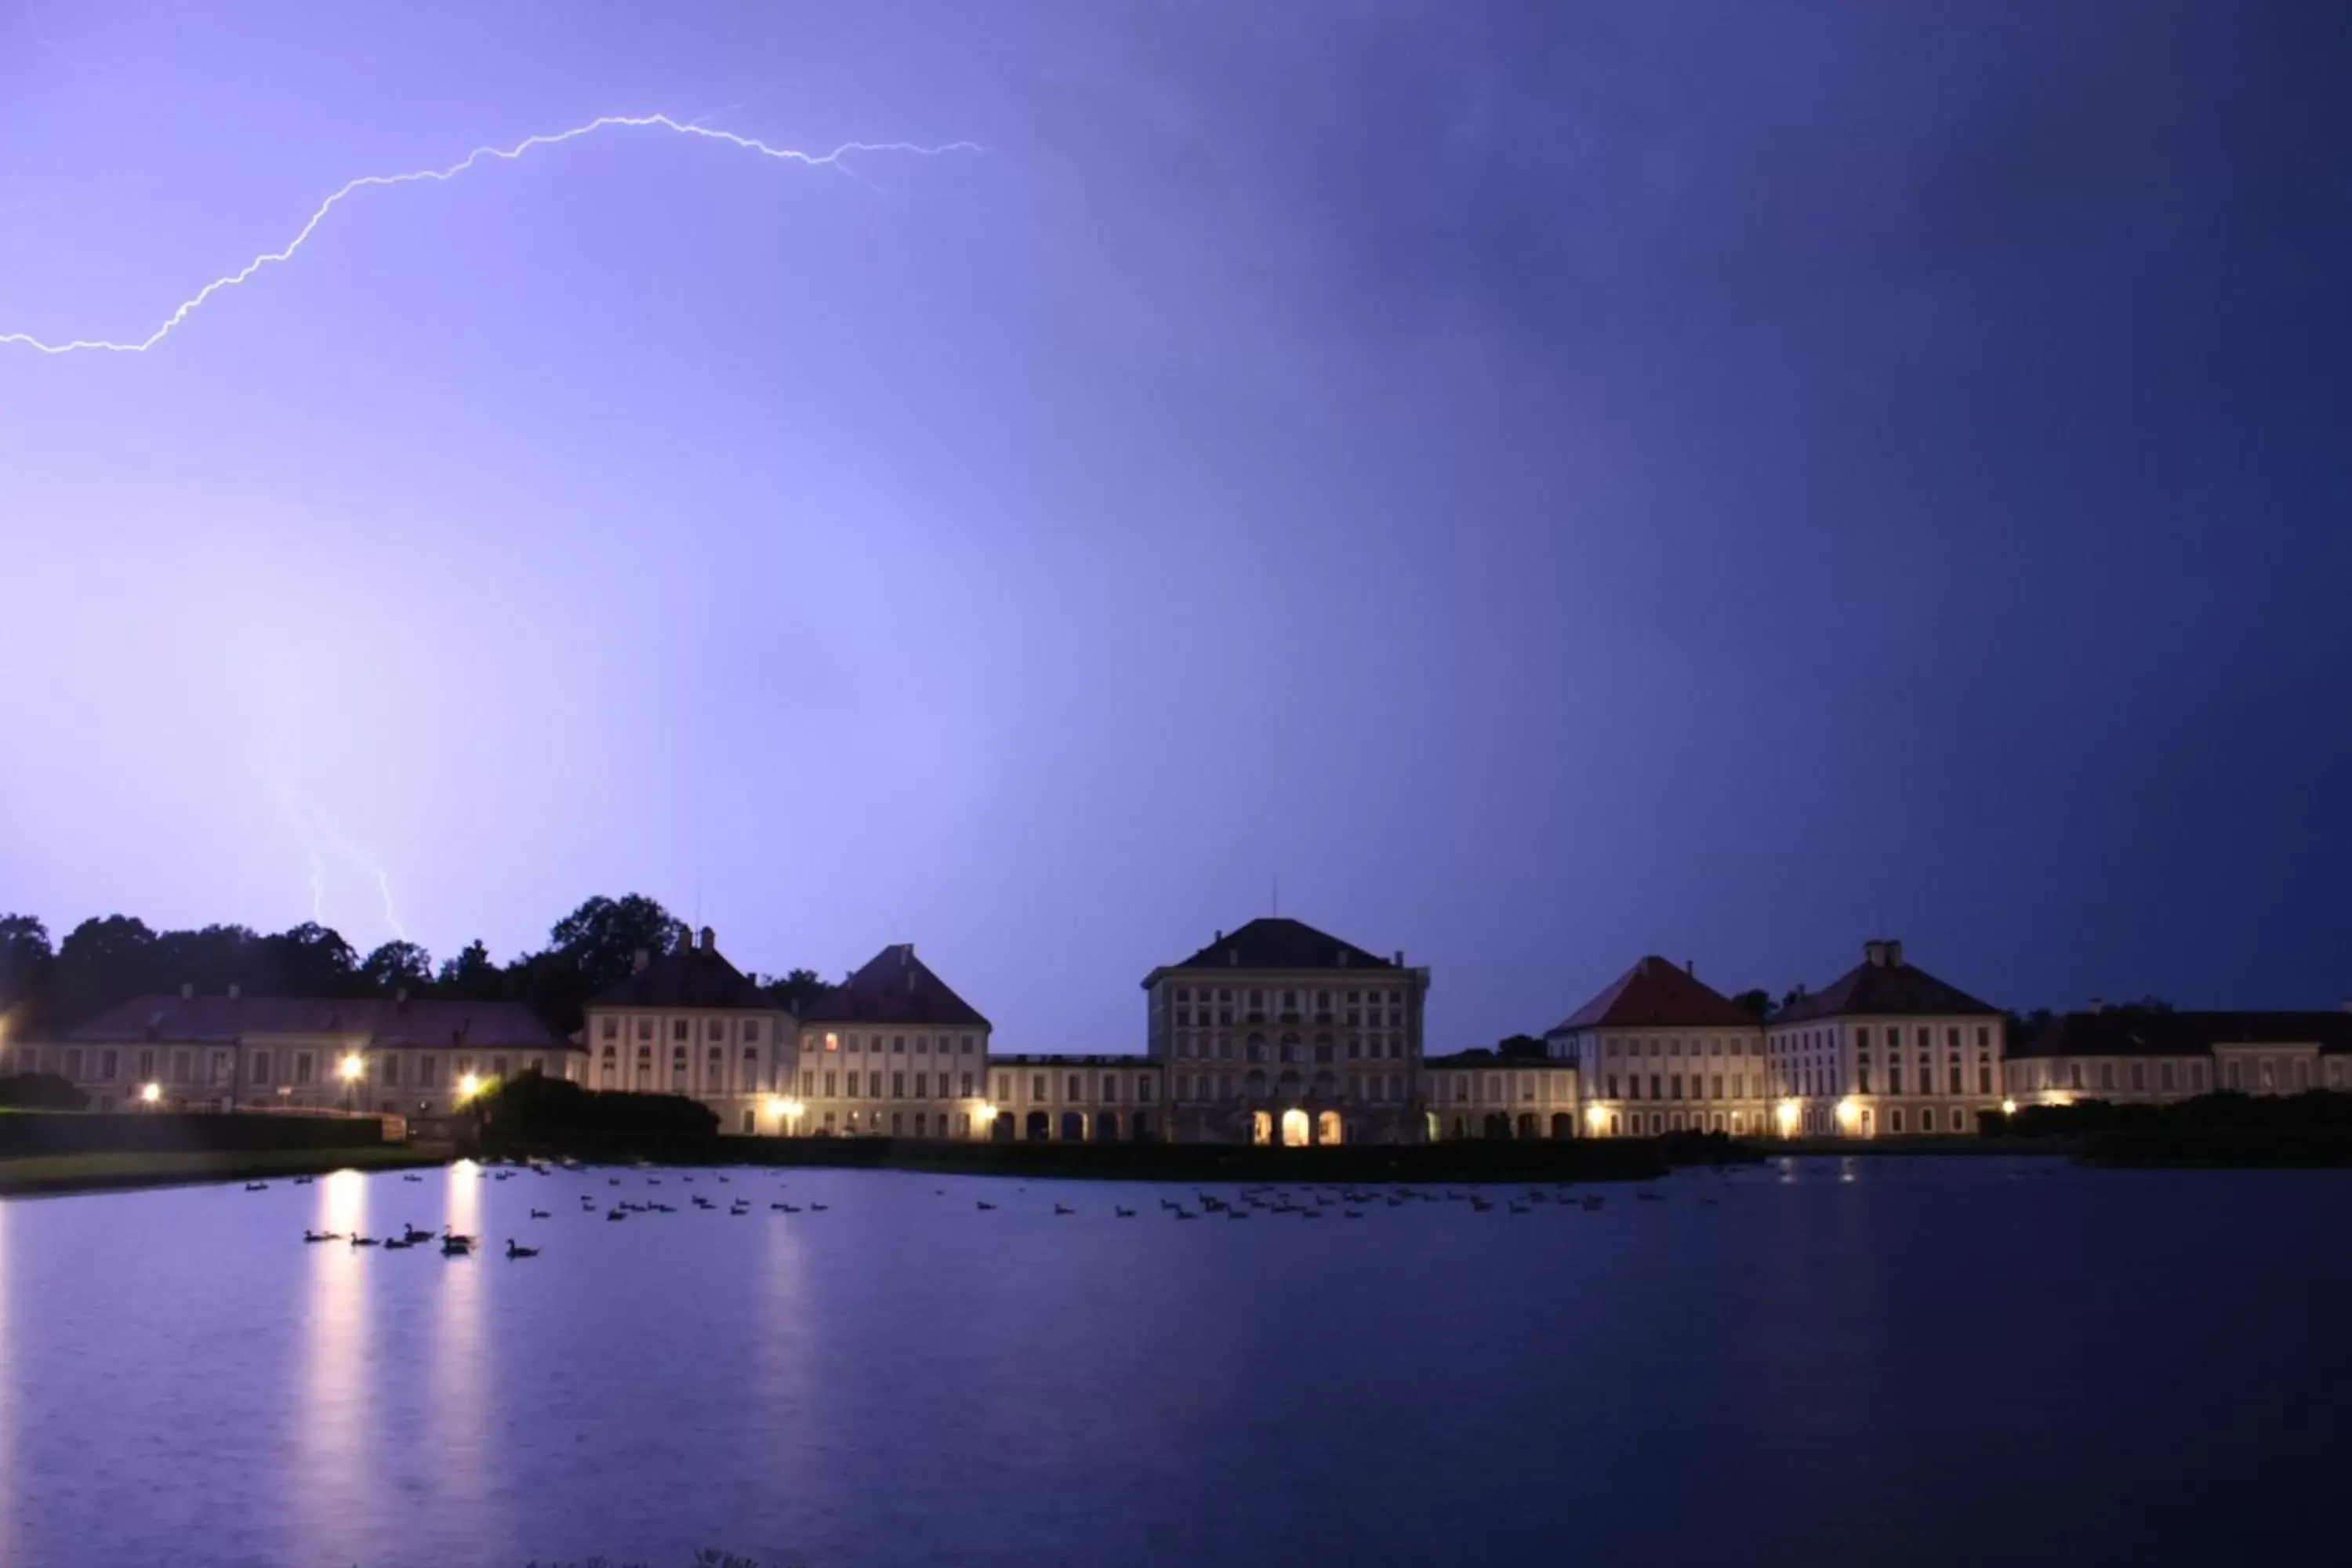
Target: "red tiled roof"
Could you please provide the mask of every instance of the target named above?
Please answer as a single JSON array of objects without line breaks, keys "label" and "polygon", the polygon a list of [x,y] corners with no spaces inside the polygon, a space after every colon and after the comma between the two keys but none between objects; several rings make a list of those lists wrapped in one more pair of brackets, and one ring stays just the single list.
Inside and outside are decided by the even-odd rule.
[{"label": "red tiled roof", "polygon": [[1296,920],[1281,917],[1260,917],[1230,932],[1221,933],[1216,940],[1170,969],[1206,968],[1275,971],[1339,969],[1390,970],[1393,963]]},{"label": "red tiled roof", "polygon": [[1552,1034],[1598,1027],[1643,1026],[1759,1026],[1761,1022],[1748,1011],[1701,982],[1682,966],[1655,954],[1645,956],[1599,994],[1553,1029]]},{"label": "red tiled roof", "polygon": [[1773,1015],[1776,1025],[1835,1016],[2000,1016],[2000,1010],[1903,961],[1900,942],[1889,941],[1865,944],[1866,960],[1818,993],[1805,994]]}]

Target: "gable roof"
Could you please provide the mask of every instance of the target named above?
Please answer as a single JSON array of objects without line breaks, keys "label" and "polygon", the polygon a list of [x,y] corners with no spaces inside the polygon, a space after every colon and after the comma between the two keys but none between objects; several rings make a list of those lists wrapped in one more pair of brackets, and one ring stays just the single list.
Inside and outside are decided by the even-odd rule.
[{"label": "gable roof", "polygon": [[2012,1058],[2080,1056],[2207,1056],[2219,1045],[2317,1045],[2326,1052],[2352,1052],[2352,1012],[2263,1011],[2178,1012],[2136,1007],[2116,1007],[2095,1013],[2073,1013],[2050,1019],[2010,1043],[2006,1054]]},{"label": "gable roof", "polygon": [[1276,971],[1360,969],[1393,970],[1397,964],[1296,920],[1281,917],[1260,917],[1231,932],[1219,932],[1215,940],[1171,968]]},{"label": "gable roof", "polygon": [[1851,1016],[2000,1016],[2000,1011],[1904,961],[1901,942],[1890,940],[1866,942],[1864,961],[1820,992],[1802,995],[1773,1015],[1773,1024],[1801,1022],[1818,1018]]},{"label": "gable roof", "polygon": [[1656,954],[1645,956],[1549,1033],[1554,1034],[1598,1027],[1659,1026],[1761,1027],[1761,1019],[1697,979],[1684,967]]},{"label": "gable roof", "polygon": [[528,1007],[517,1003],[442,999],[334,998],[157,994],[131,999],[66,1032],[65,1039],[79,1042],[230,1042],[266,1035],[329,1035],[362,1037],[378,1047],[489,1047],[551,1050],[580,1048],[554,1036]]},{"label": "gable roof", "polygon": [[759,986],[717,951],[706,933],[704,943],[650,957],[623,983],[593,999],[590,1006],[646,1006],[689,1008],[782,1010],[762,995]]},{"label": "gable roof", "polygon": [[993,1026],[916,956],[913,943],[887,946],[872,960],[812,1004],[801,1015],[803,1022],[950,1026],[987,1029]]}]

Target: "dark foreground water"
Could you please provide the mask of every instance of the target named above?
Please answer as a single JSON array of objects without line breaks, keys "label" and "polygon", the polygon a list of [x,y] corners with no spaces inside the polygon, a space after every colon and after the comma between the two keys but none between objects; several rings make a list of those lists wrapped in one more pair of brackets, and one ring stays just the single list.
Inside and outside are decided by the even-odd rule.
[{"label": "dark foreground water", "polygon": [[[1360,1219],[1171,1220],[1161,1189],[861,1173],[663,1176],[597,1173],[344,1175],[248,1194],[234,1187],[0,1203],[0,1564],[512,1564],[595,1556],[683,1563],[699,1545],[807,1564],[1636,1562],[2137,1563],[2352,1561],[2342,1483],[2352,1465],[2352,1174],[2103,1173],[2002,1160],[1813,1160],[1660,1183],[1661,1203],[1613,1189],[1603,1211],[1378,1205]],[[532,1261],[304,1247],[305,1225],[380,1233],[407,1220],[541,1243]],[[667,1199],[682,1212],[606,1222],[604,1200]],[[693,1211],[694,1193],[755,1200],[745,1218]],[[772,1213],[781,1195],[829,1212]]]}]

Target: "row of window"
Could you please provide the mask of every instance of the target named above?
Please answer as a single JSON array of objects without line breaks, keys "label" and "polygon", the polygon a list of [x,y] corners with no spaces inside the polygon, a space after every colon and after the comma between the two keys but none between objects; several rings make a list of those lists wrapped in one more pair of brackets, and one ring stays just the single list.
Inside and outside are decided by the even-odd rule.
[{"label": "row of window", "polygon": [[[1018,1083],[1017,1075],[1000,1073],[993,1078],[994,1098],[1001,1104],[1013,1102]],[[1037,1102],[1052,1100],[1050,1075],[1036,1072],[1028,1077],[1029,1101]],[[1126,1098],[1119,1075],[1106,1074],[1100,1079],[1102,1102],[1116,1103]],[[1157,1098],[1157,1076],[1146,1073],[1138,1078],[1134,1098],[1138,1103],[1149,1103]],[[1062,1098],[1069,1101],[1084,1101],[1087,1100],[1083,1074],[1070,1073],[1065,1079],[1066,1092]]]},{"label": "row of window", "polygon": [[[1239,1014],[1231,1006],[1192,1008],[1181,1006],[1175,1009],[1173,1021],[1179,1027],[1228,1026],[1237,1023],[1260,1024],[1269,1021],[1269,1013],[1254,1006],[1241,1009]],[[1381,1009],[1349,1007],[1341,1012],[1320,1007],[1310,1014],[1286,1007],[1270,1016],[1286,1022],[1306,1019],[1323,1025],[1343,1024],[1349,1028],[1363,1026],[1381,1027],[1384,1019]],[[1391,1005],[1385,1012],[1386,1026],[1399,1029],[1405,1026],[1402,1007]]]},{"label": "row of window", "polygon": [[1690,1037],[1677,1037],[1631,1038],[1613,1036],[1605,1037],[1604,1054],[1612,1058],[1622,1056],[1678,1057],[1687,1055],[1718,1057],[1764,1054],[1761,1036],[1748,1036]]},{"label": "row of window", "polygon": [[[1337,1059],[1340,1049],[1328,1036],[1318,1037],[1310,1047],[1295,1036],[1286,1036],[1271,1047],[1264,1036],[1253,1035],[1238,1045],[1229,1035],[1211,1038],[1181,1033],[1176,1038],[1176,1055],[1182,1058],[1234,1060],[1238,1051],[1240,1058],[1255,1063],[1276,1059],[1286,1062],[1303,1062],[1310,1050],[1314,1061],[1327,1064]],[[1351,1036],[1343,1044],[1346,1059],[1397,1059],[1408,1054],[1402,1035],[1375,1036],[1365,1038]]]},{"label": "row of window", "polygon": [[[1298,1011],[1302,997],[1310,995],[1316,1011],[1329,1012],[1341,994],[1326,988],[1309,993],[1294,988],[1216,988],[1181,986],[1174,989],[1173,1001],[1180,1008],[1195,1003],[1231,1005],[1238,999],[1248,1008],[1263,1011],[1269,994],[1276,997],[1283,1011]],[[1344,994],[1345,1005],[1351,1007],[1363,1004],[1377,1007],[1385,1003],[1392,1008],[1402,1005],[1408,992],[1400,987],[1372,987],[1347,990]]]},{"label": "row of window", "polygon": [[[1892,1060],[1885,1065],[1885,1093],[1899,1096],[1905,1092],[1904,1063]],[[1947,1065],[1948,1092],[1957,1094],[1967,1092],[1965,1072],[1960,1058],[1951,1057]],[[1935,1093],[1933,1064],[1928,1058],[1919,1058],[1914,1079],[1921,1092]],[[1857,1063],[1856,1082],[1858,1093],[1874,1094],[1874,1062],[1866,1058]],[[1977,1093],[1991,1093],[1992,1070],[1989,1058],[1979,1062]]]},{"label": "row of window", "polygon": [[[1624,1080],[1629,1091],[1622,1098],[1633,1100],[1738,1100],[1748,1098],[1748,1074],[1715,1075],[1649,1074],[1645,1079],[1642,1074],[1628,1075]],[[1604,1099],[1619,1100],[1619,1076],[1611,1072],[1603,1077]],[[1765,1091],[1765,1079],[1760,1073],[1754,1076],[1755,1092],[1759,1098]]]},{"label": "row of window", "polygon": [[[1234,1098],[1236,1081],[1234,1074],[1179,1076],[1172,1080],[1178,1099],[1198,1102]],[[1348,1081],[1347,1090],[1371,1103],[1402,1103],[1406,1097],[1407,1076],[1402,1074],[1361,1075]],[[1264,1097],[1269,1086],[1263,1072],[1252,1072],[1241,1081],[1242,1092],[1253,1097]],[[1328,1074],[1317,1075],[1314,1092],[1328,1098],[1340,1092],[1341,1085]],[[1286,1095],[1296,1096],[1301,1087],[1296,1075],[1288,1075],[1276,1086]]]},{"label": "row of window", "polygon": [[[1771,1043],[1775,1051],[1834,1049],[1839,1043],[1835,1028],[1792,1031],[1773,1036]],[[1877,1030],[1886,1047],[1900,1047],[1906,1043],[1905,1026],[1883,1026]],[[1911,1043],[1923,1049],[1934,1046],[1935,1026],[1917,1026],[1911,1030]],[[1853,1046],[1867,1050],[1873,1043],[1873,1027],[1859,1025],[1853,1029]],[[1980,1049],[1989,1049],[1992,1044],[1990,1025],[1974,1026],[1974,1044]],[[1953,1050],[1961,1048],[1964,1030],[1957,1026],[1945,1026],[1946,1046]]]},{"label": "row of window", "polygon": [[[825,1032],[821,1038],[823,1050],[850,1054],[871,1053],[908,1054],[910,1037],[902,1034],[895,1035]],[[968,1034],[951,1037],[942,1034],[936,1038],[939,1055],[973,1055],[977,1047],[977,1037]],[[929,1035],[911,1036],[912,1054],[930,1055],[934,1038]],[[813,1031],[803,1035],[803,1048],[813,1053],[819,1048],[820,1037]]]},{"label": "row of window", "polygon": [[[885,1074],[881,1070],[836,1072],[810,1069],[801,1072],[801,1092],[803,1098],[864,1098],[885,1099]],[[928,1099],[932,1097],[934,1078],[939,1097],[947,1098],[951,1091],[950,1075],[947,1072],[931,1073],[917,1071],[912,1074],[912,1091],[908,1092],[908,1073],[898,1071],[887,1074],[887,1099]],[[968,1071],[961,1075],[959,1097],[971,1100],[975,1094],[976,1075]],[[837,1093],[836,1083],[843,1085]]]},{"label": "row of window", "polygon": [[[728,1039],[730,1023],[736,1026],[736,1038],[743,1042],[757,1043],[762,1038],[762,1022],[755,1018],[734,1020],[714,1018],[706,1020],[703,1035],[708,1040],[723,1041]],[[674,1041],[685,1042],[694,1038],[692,1021],[685,1016],[670,1019],[669,1037]],[[620,1018],[612,1015],[604,1015],[600,1019],[598,1034],[601,1040],[611,1041],[619,1038]],[[651,1041],[655,1037],[655,1020],[649,1016],[635,1019],[634,1037],[638,1041]]]}]

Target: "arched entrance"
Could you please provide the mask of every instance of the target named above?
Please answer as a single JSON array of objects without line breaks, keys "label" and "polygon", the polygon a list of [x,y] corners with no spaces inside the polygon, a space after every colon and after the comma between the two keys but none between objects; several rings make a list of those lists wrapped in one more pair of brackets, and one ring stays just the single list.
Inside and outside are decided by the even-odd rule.
[{"label": "arched entrance", "polygon": [[999,1114],[990,1121],[990,1136],[992,1142],[1008,1142],[1014,1141],[1015,1129],[1013,1120],[1011,1116]]},{"label": "arched entrance", "polygon": [[1108,1142],[1118,1141],[1119,1130],[1118,1115],[1115,1112],[1107,1111],[1097,1114],[1096,1141]]},{"label": "arched entrance", "polygon": [[1550,1135],[1553,1140],[1565,1140],[1573,1136],[1573,1120],[1568,1112],[1557,1112],[1552,1115],[1550,1122]]},{"label": "arched entrance", "polygon": [[1046,1141],[1050,1134],[1050,1119],[1047,1113],[1042,1110],[1035,1110],[1028,1113],[1025,1121],[1025,1135],[1028,1141]]},{"label": "arched entrance", "polygon": [[1307,1113],[1302,1110],[1293,1109],[1284,1112],[1281,1122],[1282,1143],[1284,1147],[1293,1148],[1307,1146],[1310,1142],[1310,1125]]},{"label": "arched entrance", "polygon": [[1522,1112],[1518,1117],[1517,1122],[1517,1134],[1519,1139],[1532,1141],[1538,1137],[1538,1118],[1534,1112]]},{"label": "arched entrance", "polygon": [[1061,1142],[1082,1142],[1085,1138],[1085,1116],[1078,1111],[1065,1111],[1061,1117],[1060,1127]]},{"label": "arched entrance", "polygon": [[1337,1144],[1343,1142],[1344,1126],[1340,1114],[1337,1110],[1325,1110],[1317,1116],[1316,1141],[1318,1144]]},{"label": "arched entrance", "polygon": [[1257,1145],[1269,1145],[1273,1139],[1273,1121],[1269,1112],[1263,1110],[1252,1112],[1252,1142]]},{"label": "arched entrance", "polygon": [[1485,1137],[1491,1140],[1507,1140],[1511,1135],[1511,1124],[1507,1114],[1501,1112],[1489,1112],[1484,1117],[1483,1129]]},{"label": "arched entrance", "polygon": [[1139,1110],[1130,1114],[1130,1135],[1133,1142],[1150,1142],[1153,1134],[1150,1112]]}]

